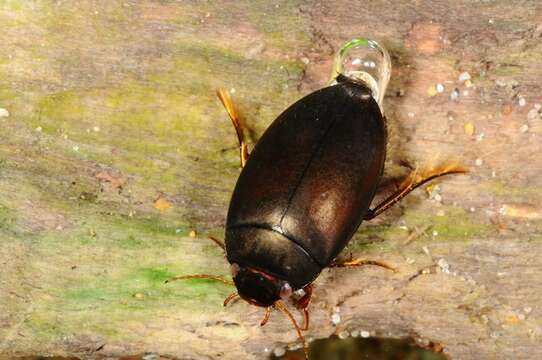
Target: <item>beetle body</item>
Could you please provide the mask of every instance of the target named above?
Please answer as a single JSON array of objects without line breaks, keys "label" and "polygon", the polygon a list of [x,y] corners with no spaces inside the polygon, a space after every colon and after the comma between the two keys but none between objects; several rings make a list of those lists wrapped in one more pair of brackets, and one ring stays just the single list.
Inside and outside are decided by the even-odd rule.
[{"label": "beetle body", "polygon": [[[405,179],[397,190],[375,206],[370,207],[382,175],[386,154],[387,133],[385,119],[382,114],[382,104],[392,68],[388,52],[374,40],[359,38],[348,42],[337,51],[331,79],[335,84],[312,93],[293,104],[271,124],[250,154],[244,136],[242,120],[227,92],[219,88],[217,94],[229,115],[237,134],[242,170],[233,193],[227,217],[225,244],[211,237],[225,252],[231,266],[233,282],[221,276],[202,274],[177,276],[169,280],[194,279],[207,279],[235,286],[237,290],[224,300],[225,306],[238,295],[249,303],[268,308],[261,325],[267,322],[271,309],[277,309],[290,318],[304,346],[305,354],[308,360],[308,348],[300,330],[307,330],[309,325],[308,307],[312,292],[312,283],[325,267],[359,266],[371,264],[394,270],[382,262],[361,259],[338,263],[334,260],[347,244],[363,220],[373,219],[399,201],[410,192],[431,180],[445,175],[465,173],[468,169],[454,163],[414,171]],[[282,301],[289,298],[297,289],[303,289],[304,293],[292,299],[297,309],[303,311],[305,321],[303,327],[299,326]]]},{"label": "beetle body", "polygon": [[[366,86],[340,75],[336,84],[311,93],[289,107],[268,128],[256,145],[241,173],[232,196],[227,218],[225,243],[228,261],[250,271],[244,276],[233,276],[240,295],[256,305],[269,306],[279,298],[280,285],[287,282],[294,291],[310,284],[335,258],[348,243],[368,210],[382,174],[386,152],[386,124],[377,103]],[[276,290],[270,285],[269,281],[276,283]]]}]

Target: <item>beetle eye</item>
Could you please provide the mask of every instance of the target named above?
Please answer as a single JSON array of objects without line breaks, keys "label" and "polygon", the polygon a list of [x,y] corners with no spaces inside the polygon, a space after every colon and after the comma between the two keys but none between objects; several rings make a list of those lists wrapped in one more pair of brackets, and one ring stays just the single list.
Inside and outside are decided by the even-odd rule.
[{"label": "beetle eye", "polygon": [[292,289],[289,283],[287,283],[287,282],[283,284],[280,291],[280,298],[284,300],[285,300],[291,296],[292,294]]},{"label": "beetle eye", "polygon": [[231,272],[232,278],[236,277],[240,270],[240,266],[236,263],[233,263],[231,266]]}]

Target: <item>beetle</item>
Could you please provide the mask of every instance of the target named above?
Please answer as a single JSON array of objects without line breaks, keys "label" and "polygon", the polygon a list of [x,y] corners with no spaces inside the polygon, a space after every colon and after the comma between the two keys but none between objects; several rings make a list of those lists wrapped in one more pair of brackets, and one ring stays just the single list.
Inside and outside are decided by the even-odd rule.
[{"label": "beetle", "polygon": [[[226,221],[225,244],[213,238],[224,250],[231,267],[233,283],[223,277],[203,274],[176,277],[172,279],[206,278],[234,285],[237,290],[225,300],[224,305],[238,296],[250,303],[267,309],[262,325],[266,323],[272,308],[280,310],[290,318],[305,346],[301,331],[308,328],[309,318],[308,307],[314,281],[325,268],[371,264],[388,267],[385,263],[363,260],[339,262],[335,259],[349,242],[363,220],[371,220],[397,202],[414,189],[437,177],[467,171],[462,167],[454,164],[419,173],[415,172],[391,195],[375,207],[370,207],[382,177],[386,155],[387,137],[386,121],[380,107],[389,75],[389,56],[383,47],[371,40],[355,39],[344,45],[339,53],[339,63],[346,52],[358,46],[368,46],[380,53],[383,63],[379,86],[375,87],[376,80],[365,73],[343,71],[340,64],[336,68],[333,84],[307,95],[286,109],[266,130],[250,154],[244,137],[243,124],[228,93],[223,90],[218,90],[218,96],[225,107],[235,128],[240,146],[241,172],[232,196]],[[304,326],[300,327],[282,302],[301,290],[303,294],[295,299],[295,306],[304,313]]]}]

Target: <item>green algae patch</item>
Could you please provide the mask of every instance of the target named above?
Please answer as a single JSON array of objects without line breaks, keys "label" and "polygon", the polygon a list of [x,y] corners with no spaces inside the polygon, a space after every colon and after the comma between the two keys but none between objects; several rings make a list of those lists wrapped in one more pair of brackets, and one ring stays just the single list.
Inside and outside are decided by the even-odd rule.
[{"label": "green algae patch", "polygon": [[178,243],[178,238],[175,237],[176,229],[182,228],[173,228],[166,224],[148,219],[144,219],[141,221],[131,221],[127,220],[123,221],[116,220],[111,227],[105,224],[105,228],[96,227],[96,231],[103,235],[99,236],[108,243],[126,249],[141,249],[148,248],[161,249],[175,247]]},{"label": "green algae patch", "polygon": [[87,286],[72,287],[56,292],[68,308],[96,304],[100,306],[103,311],[114,311],[126,309],[137,309],[148,314],[156,310],[155,308],[165,308],[177,305],[184,307],[201,305],[202,301],[213,303],[224,297],[228,294],[227,287],[223,284],[206,280],[198,279],[166,283],[164,282],[177,274],[162,266],[160,267],[145,267],[128,272],[123,275],[117,274],[92,280],[88,278]]},{"label": "green algae patch", "polygon": [[490,225],[478,222],[475,216],[458,207],[447,207],[443,209],[443,216],[434,215],[418,210],[407,209],[405,213],[400,219],[400,224],[391,224],[371,225],[363,223],[344,252],[347,256],[350,250],[354,255],[361,252],[368,254],[375,253],[393,252],[409,243],[411,236],[418,244],[433,241],[437,236],[439,241],[468,241],[473,238],[478,238],[487,236],[494,231]]},{"label": "green algae patch", "polygon": [[[307,24],[307,20],[299,8],[303,4],[299,1],[280,0],[272,2],[259,0],[253,1],[244,0],[226,4],[217,2],[200,2],[192,4],[184,4],[184,11],[180,12],[178,7],[168,7],[167,22],[174,24],[190,24],[194,27],[203,29],[202,33],[197,38],[214,45],[222,44],[238,48],[239,44],[247,46],[246,42],[255,41],[265,44],[266,49],[270,48],[270,52],[287,51],[301,46],[310,47],[310,38]],[[217,28],[236,29],[245,34],[250,34],[247,39],[241,36],[233,45],[230,39],[229,32],[219,31],[210,34],[205,31],[208,27],[207,23],[214,24]],[[167,6],[167,2],[161,6]],[[231,16],[232,12],[236,16]]]},{"label": "green algae patch", "polygon": [[[150,83],[130,81],[108,89],[69,90],[44,96],[38,103],[35,115],[27,118],[32,128],[40,128],[45,134],[67,138],[73,145],[63,147],[66,154],[113,165],[123,172],[140,176],[140,180],[151,182],[146,185],[159,185],[167,191],[172,191],[177,185],[179,177],[187,174],[173,164],[186,162],[186,158],[202,158],[213,162],[217,178],[228,168],[233,170],[237,161],[235,151],[224,153],[223,148],[235,147],[236,137],[225,112],[219,104],[214,93],[217,87],[235,84],[235,80],[220,79],[218,71],[228,74],[249,73],[244,76],[261,74],[268,84],[277,84],[278,88],[267,90],[277,92],[279,101],[286,105],[286,94],[279,88],[287,81],[285,73],[302,73],[296,64],[272,65],[280,76],[266,70],[268,64],[222,54],[223,50],[200,49],[199,53],[208,55],[197,57],[196,50],[183,47],[186,56],[180,56],[177,60],[174,73],[163,72],[149,75]],[[266,94],[252,85],[242,89],[242,94],[254,94],[264,100]],[[255,120],[259,120],[259,127],[263,130],[275,114],[271,113],[264,118],[250,114]],[[208,176],[199,176],[194,171],[194,183],[210,183]],[[182,79],[181,83],[171,82],[175,78]],[[216,69],[209,75],[206,69]],[[195,94],[187,97],[186,92]],[[110,153],[116,148],[115,155]]]},{"label": "green algae patch", "polygon": [[151,268],[143,268],[139,270],[142,278],[146,279],[149,283],[154,284],[158,284],[162,285],[166,280],[170,279],[174,275],[165,268],[155,268],[149,267]]},{"label": "green algae patch", "polygon": [[78,306],[83,303],[94,304],[101,303],[106,307],[102,310],[111,312],[137,309],[141,312],[150,315],[160,309],[180,307],[184,312],[191,308],[207,307],[206,302],[211,307],[215,307],[229,292],[228,287],[220,283],[203,280],[189,280],[170,283],[164,283],[176,274],[163,267],[146,267],[129,272],[118,278],[114,278],[106,283],[95,284],[96,287],[89,287],[77,288],[65,291],[62,296],[65,300]]},{"label": "green algae patch", "polygon": [[304,20],[299,11],[299,7],[302,2],[282,0],[277,2],[260,1],[254,2],[249,2],[252,6],[250,7],[252,11],[247,16],[265,36],[266,42],[270,45],[281,50],[286,50],[294,44],[301,44],[309,42],[309,38],[305,27]]},{"label": "green algae patch", "polygon": [[[126,270],[113,268],[106,273],[93,277],[88,275],[84,275],[86,280],[84,286],[75,286],[64,289],[59,292],[67,299],[89,301],[90,299],[101,300],[118,300],[130,298],[139,291],[159,293],[156,299],[165,299],[173,295],[182,299],[183,296],[174,295],[179,291],[175,288],[182,288],[201,289],[206,291],[214,287],[209,285],[212,281],[197,279],[177,282],[177,287],[164,282],[179,274],[172,271],[180,267],[168,262],[169,266],[163,265],[146,266],[139,268],[134,267]],[[189,266],[184,264],[184,272],[191,271],[195,271]],[[137,261],[132,261],[130,266],[134,266]],[[220,283],[213,283],[216,285],[223,285]],[[134,256],[137,257],[143,254],[139,254]],[[178,263],[183,264],[181,259]]]},{"label": "green algae patch", "polygon": [[34,313],[32,316],[28,317],[25,323],[31,329],[33,334],[41,339],[39,340],[51,339],[55,339],[67,334],[67,330],[61,325],[52,321],[48,316],[42,315],[38,313]]},{"label": "green algae patch", "polygon": [[342,252],[345,254],[349,251],[353,252],[354,257],[359,253],[375,253],[390,252],[397,248],[402,240],[408,237],[408,232],[400,226],[395,224],[369,225],[366,223],[362,223],[362,224],[348,246],[349,247]]},{"label": "green algae patch", "polygon": [[[45,97],[38,103],[40,120],[51,119],[51,128],[53,124],[59,127],[63,127],[80,124],[84,117],[90,115],[89,110],[85,111],[84,102],[84,93],[73,91],[64,91],[52,94]],[[45,130],[53,130],[48,127],[44,127]],[[48,124],[48,122],[41,122],[44,124]]]},{"label": "green algae patch", "polygon": [[537,187],[528,187],[530,186],[519,187],[497,180],[488,180],[481,183],[480,185],[483,190],[491,193],[497,196],[503,201],[516,201],[538,196],[540,192]]},{"label": "green algae patch", "polygon": [[[211,193],[217,205],[226,206],[238,172],[238,159],[235,134],[226,113],[216,98],[215,89],[222,86],[237,87],[242,109],[246,109],[250,124],[262,132],[281,109],[298,96],[297,90],[283,88],[292,76],[300,77],[304,68],[295,61],[261,60],[248,59],[228,49],[182,40],[176,44],[178,52],[166,62],[162,59],[154,59],[143,79],[135,79],[129,76],[117,84],[98,88],[90,87],[69,88],[61,91],[32,96],[28,105],[34,108],[18,111],[20,120],[27,125],[29,133],[33,131],[38,143],[49,150],[46,154],[33,154],[42,159],[33,166],[53,178],[55,173],[62,172],[55,156],[49,157],[47,153],[62,155],[61,162],[92,162],[113,167],[133,180],[134,191],[147,191],[152,187],[163,192],[176,194],[178,198],[200,204],[199,208],[210,207],[209,198]],[[93,183],[79,194],[68,193],[69,198],[88,193],[84,198],[100,201],[97,184]],[[266,79],[265,86],[254,83],[253,78]],[[273,102],[269,103],[269,93],[273,93]],[[179,190],[180,178],[184,186]],[[42,186],[37,178],[36,186]],[[68,190],[74,192],[77,185]]]},{"label": "green algae patch", "polygon": [[413,227],[422,228],[425,226],[430,226],[430,233],[434,234],[443,240],[455,240],[468,241],[473,238],[477,238],[486,236],[492,231],[490,225],[478,222],[475,216],[458,207],[446,207],[442,216],[436,215],[429,215],[424,212],[416,210],[408,210],[405,214],[404,219],[408,227]]},{"label": "green algae patch", "polygon": [[[108,255],[98,247],[92,246],[86,250],[103,254],[102,257],[91,254],[79,258],[79,263],[68,269],[60,279],[51,277],[45,273],[42,286],[46,287],[49,295],[41,300],[29,317],[28,326],[43,337],[53,339],[75,332],[88,332],[114,339],[123,339],[126,335],[123,324],[128,321],[146,322],[158,317],[173,313],[188,319],[202,312],[221,310],[221,302],[231,291],[230,287],[220,283],[200,279],[174,282],[166,284],[165,281],[176,275],[205,271],[220,274],[220,271],[213,266],[204,270],[204,263],[197,266],[191,265],[195,258],[199,258],[198,254],[191,254],[190,249],[177,248],[160,256],[153,250],[146,250],[123,252]],[[53,273],[59,273],[59,269],[48,269]],[[104,266],[103,261],[107,261],[108,266]],[[219,258],[212,262],[221,262]],[[222,271],[228,268],[224,266]],[[46,256],[47,252],[41,254]]]},{"label": "green algae patch", "polygon": [[17,228],[17,217],[14,211],[0,204],[0,233],[4,233],[16,235],[18,233]]}]

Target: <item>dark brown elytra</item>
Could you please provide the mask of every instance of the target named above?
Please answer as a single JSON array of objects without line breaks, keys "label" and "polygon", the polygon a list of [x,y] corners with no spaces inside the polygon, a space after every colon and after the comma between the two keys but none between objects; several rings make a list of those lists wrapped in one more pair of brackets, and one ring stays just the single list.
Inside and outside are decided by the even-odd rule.
[{"label": "dark brown elytra", "polygon": [[[386,154],[387,134],[385,119],[369,88],[362,82],[339,74],[334,85],[323,88],[306,96],[289,107],[269,126],[250,154],[244,138],[243,124],[229,95],[223,89],[217,92],[233,123],[240,143],[241,172],[231,199],[226,224],[225,245],[213,238],[224,250],[231,265],[233,282],[223,277],[203,274],[176,277],[170,280],[201,278],[220,281],[234,286],[238,289],[224,301],[225,305],[238,296],[250,303],[267,309],[262,325],[266,323],[272,308],[285,313],[293,323],[308,355],[301,329],[308,330],[309,318],[308,308],[312,292],[312,284],[324,268],[332,267],[359,266],[367,264],[389,267],[381,262],[357,259],[347,262],[334,262],[337,256],[349,242],[363,220],[370,220],[387,209],[417,187],[437,177],[467,171],[460,166],[450,165],[419,173],[415,172],[405,180],[398,190],[371,210],[370,206],[382,177]],[[282,300],[292,299],[295,305],[304,315],[304,325],[300,328]]]}]

